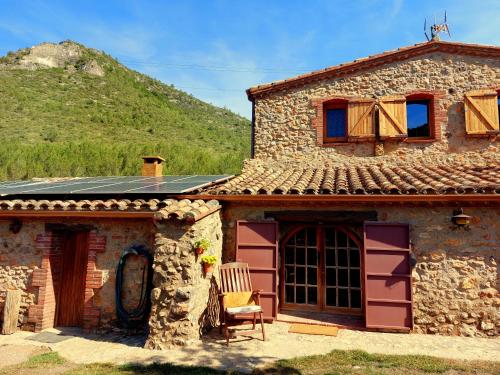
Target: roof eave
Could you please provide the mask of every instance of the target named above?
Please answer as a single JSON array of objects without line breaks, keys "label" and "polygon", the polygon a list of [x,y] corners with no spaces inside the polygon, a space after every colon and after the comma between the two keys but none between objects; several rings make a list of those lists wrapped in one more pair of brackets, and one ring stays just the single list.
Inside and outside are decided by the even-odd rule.
[{"label": "roof eave", "polygon": [[328,195],[309,195],[305,194],[299,195],[235,195],[231,194],[223,195],[215,195],[207,194],[205,195],[187,196],[188,199],[196,197],[203,200],[212,199],[216,199],[220,202],[263,202],[267,203],[280,202],[292,202],[301,203],[305,202],[324,203],[422,203],[443,202],[454,203],[464,203],[468,202],[473,203],[494,202],[500,204],[500,194],[442,194],[398,195],[350,195],[346,194]]}]

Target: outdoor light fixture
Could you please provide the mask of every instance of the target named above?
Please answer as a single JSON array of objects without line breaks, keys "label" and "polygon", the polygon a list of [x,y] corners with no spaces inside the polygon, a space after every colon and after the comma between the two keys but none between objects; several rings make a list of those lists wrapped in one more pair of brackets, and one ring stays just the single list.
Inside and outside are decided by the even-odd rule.
[{"label": "outdoor light fixture", "polygon": [[14,234],[15,234],[19,233],[21,229],[23,224],[22,221],[16,218],[14,219],[13,219],[9,225],[9,230]]},{"label": "outdoor light fixture", "polygon": [[467,229],[469,225],[471,220],[471,216],[464,214],[462,207],[454,210],[453,215],[451,219],[454,224],[458,227],[461,228],[465,228]]}]

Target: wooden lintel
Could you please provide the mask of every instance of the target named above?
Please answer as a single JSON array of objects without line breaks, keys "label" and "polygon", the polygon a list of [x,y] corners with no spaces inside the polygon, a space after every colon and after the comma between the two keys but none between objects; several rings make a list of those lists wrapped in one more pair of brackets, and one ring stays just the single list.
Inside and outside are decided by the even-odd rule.
[{"label": "wooden lintel", "polygon": [[215,195],[207,194],[205,195],[185,195],[181,197],[184,199],[193,199],[210,200],[215,199],[221,202],[258,203],[258,202],[267,203],[328,203],[351,204],[360,203],[364,204],[397,203],[411,204],[442,203],[450,204],[459,203],[464,203],[481,204],[486,203],[497,206],[500,205],[500,194],[469,194],[417,195]]},{"label": "wooden lintel", "polygon": [[63,217],[88,218],[86,217],[95,218],[108,218],[131,219],[153,219],[154,212],[141,212],[119,211],[49,211],[17,210],[10,211],[0,211],[0,218],[5,217]]},{"label": "wooden lintel", "polygon": [[317,221],[322,221],[332,223],[363,223],[366,221],[377,221],[377,212],[373,210],[367,211],[315,211],[313,216],[310,215],[310,212],[297,210],[288,210],[284,211],[265,211],[265,218],[274,218],[280,221],[299,222],[307,222],[312,220]]}]

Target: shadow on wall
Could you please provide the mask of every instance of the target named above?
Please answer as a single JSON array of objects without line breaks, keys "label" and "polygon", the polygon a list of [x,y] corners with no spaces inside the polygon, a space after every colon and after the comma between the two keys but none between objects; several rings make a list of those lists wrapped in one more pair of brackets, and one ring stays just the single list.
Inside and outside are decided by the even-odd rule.
[{"label": "shadow on wall", "polygon": [[204,311],[200,317],[198,322],[199,324],[199,331],[200,337],[206,334],[213,328],[218,326],[220,308],[218,295],[219,289],[216,280],[214,276],[212,276],[210,282],[210,286],[207,305],[206,309]]}]

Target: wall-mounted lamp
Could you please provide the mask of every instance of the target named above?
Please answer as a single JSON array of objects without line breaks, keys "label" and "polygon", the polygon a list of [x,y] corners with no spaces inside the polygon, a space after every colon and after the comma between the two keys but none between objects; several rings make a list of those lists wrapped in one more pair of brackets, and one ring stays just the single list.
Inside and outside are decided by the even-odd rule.
[{"label": "wall-mounted lamp", "polygon": [[12,220],[9,226],[9,230],[14,234],[15,234],[19,233],[23,225],[22,221],[16,218]]},{"label": "wall-mounted lamp", "polygon": [[462,207],[454,210],[453,215],[451,218],[452,222],[458,227],[460,228],[469,229],[469,225],[471,221],[471,216],[464,214]]}]

